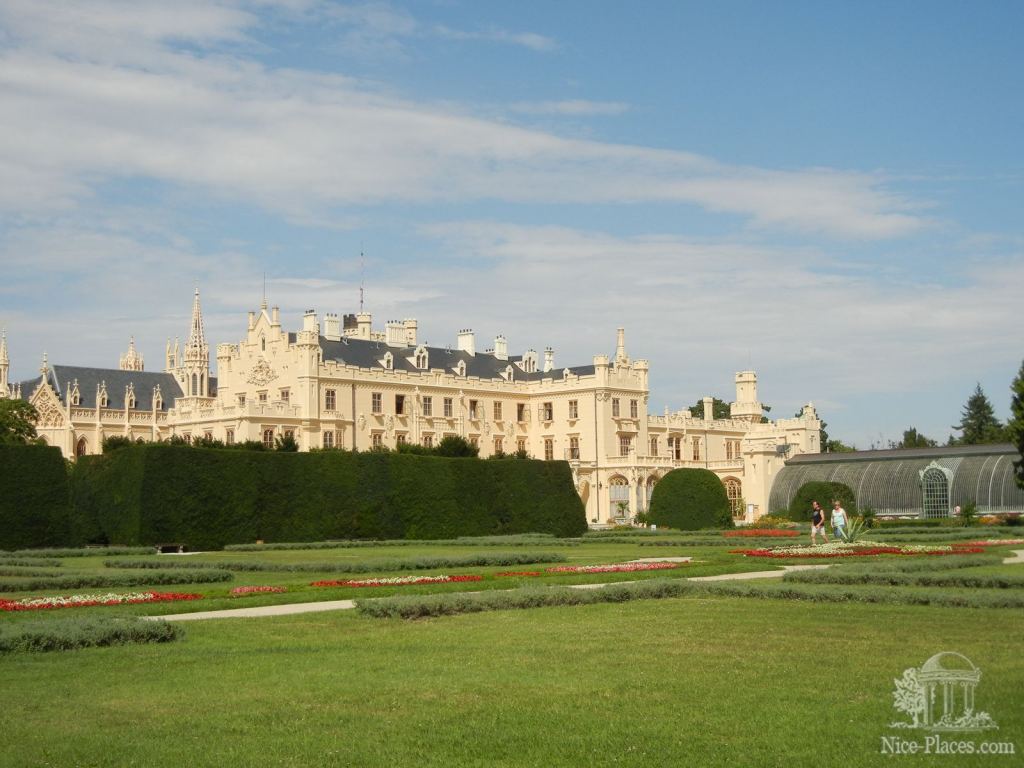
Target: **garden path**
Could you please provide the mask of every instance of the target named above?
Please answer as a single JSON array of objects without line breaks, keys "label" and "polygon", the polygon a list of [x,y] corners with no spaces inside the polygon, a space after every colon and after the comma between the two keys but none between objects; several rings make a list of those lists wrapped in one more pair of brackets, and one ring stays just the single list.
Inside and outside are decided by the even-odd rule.
[{"label": "garden path", "polygon": [[[337,600],[303,603],[283,604],[279,605],[197,612],[145,617],[151,619],[160,619],[168,621],[187,621],[213,619],[266,617],[338,610],[349,610],[355,608],[355,600]],[[801,570],[830,567],[826,565],[787,565],[778,570],[722,574],[714,576],[691,577],[687,580],[702,581],[742,580],[780,577],[788,570]],[[567,585],[575,589],[594,589],[610,585],[607,583]],[[627,584],[636,582],[612,582],[616,584]]]},{"label": "garden path", "polygon": [[1003,562],[1005,564],[1013,564],[1024,563],[1024,550],[1013,550],[1013,556],[1005,558]]}]

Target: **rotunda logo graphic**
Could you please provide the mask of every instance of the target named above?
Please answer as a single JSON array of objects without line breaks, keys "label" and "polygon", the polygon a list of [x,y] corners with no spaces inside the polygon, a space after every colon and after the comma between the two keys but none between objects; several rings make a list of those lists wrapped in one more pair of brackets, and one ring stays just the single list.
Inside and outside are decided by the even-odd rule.
[{"label": "rotunda logo graphic", "polygon": [[905,670],[902,677],[894,680],[893,707],[910,718],[911,722],[901,721],[891,723],[889,727],[952,732],[997,729],[998,725],[987,712],[976,710],[975,691],[983,674],[967,657],[955,652],[941,652],[931,657],[919,668],[913,667]]}]

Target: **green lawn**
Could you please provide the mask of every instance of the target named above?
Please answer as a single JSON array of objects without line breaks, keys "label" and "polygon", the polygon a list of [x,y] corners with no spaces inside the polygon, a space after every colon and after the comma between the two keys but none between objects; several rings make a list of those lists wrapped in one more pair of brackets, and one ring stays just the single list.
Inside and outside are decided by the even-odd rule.
[{"label": "green lawn", "polygon": [[[1019,652],[1024,620],[1018,611],[807,603],[770,600],[681,598],[627,603],[476,614],[413,622],[367,619],[350,612],[188,624],[186,639],[178,643],[0,657],[0,762],[5,766],[320,766],[824,766],[925,765],[1017,765],[1024,746],[1024,656]],[[881,738],[898,714],[891,707],[892,678],[947,649],[965,654],[984,670],[976,702],[1002,726],[999,731],[964,737],[1014,742],[1018,756],[892,757],[880,754]]]}]

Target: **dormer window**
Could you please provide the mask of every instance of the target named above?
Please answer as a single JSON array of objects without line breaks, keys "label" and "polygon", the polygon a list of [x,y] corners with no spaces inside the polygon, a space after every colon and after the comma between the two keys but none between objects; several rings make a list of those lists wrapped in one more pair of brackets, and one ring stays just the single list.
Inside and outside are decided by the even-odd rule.
[{"label": "dormer window", "polygon": [[134,387],[131,382],[126,388],[125,397],[125,401],[127,409],[134,409],[136,406],[136,399],[134,391]]},{"label": "dormer window", "polygon": [[460,360],[455,369],[458,376],[463,377],[466,375],[466,366],[465,361]]},{"label": "dormer window", "polygon": [[73,382],[69,397],[70,404],[76,406],[80,405],[80,393],[77,380],[76,378]]},{"label": "dormer window", "polygon": [[99,407],[104,408],[108,407],[108,396],[104,380],[100,385],[97,391],[97,400]]},{"label": "dormer window", "polygon": [[389,370],[393,370],[394,360],[393,355],[390,351],[385,353],[383,360],[383,365],[385,369]]},{"label": "dormer window", "polygon": [[414,356],[414,364],[417,369],[422,370],[427,370],[429,367],[429,358],[427,350],[424,346],[420,345],[416,350]]},{"label": "dormer window", "polygon": [[261,351],[265,351],[266,349],[266,341],[265,337],[261,337],[260,341],[261,345]]},{"label": "dormer window", "polygon": [[134,395],[130,395],[127,399],[127,409],[134,409],[136,406],[136,399]]},{"label": "dormer window", "polygon": [[537,356],[536,352],[532,350],[528,350],[523,356],[520,366],[523,371],[527,373],[532,373],[536,372],[537,366]]}]

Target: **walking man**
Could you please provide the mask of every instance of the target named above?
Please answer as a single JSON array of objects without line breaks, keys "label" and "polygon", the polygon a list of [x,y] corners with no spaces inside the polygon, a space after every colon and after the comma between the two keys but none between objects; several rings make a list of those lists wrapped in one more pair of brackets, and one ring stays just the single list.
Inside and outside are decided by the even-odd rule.
[{"label": "walking man", "polygon": [[812,503],[812,518],[811,535],[812,545],[817,545],[816,536],[819,532],[823,537],[826,545],[829,541],[825,527],[825,518],[823,509],[815,499]]}]

